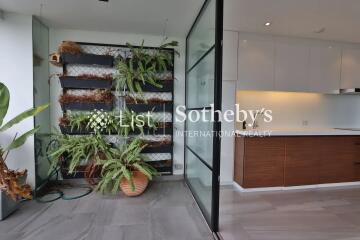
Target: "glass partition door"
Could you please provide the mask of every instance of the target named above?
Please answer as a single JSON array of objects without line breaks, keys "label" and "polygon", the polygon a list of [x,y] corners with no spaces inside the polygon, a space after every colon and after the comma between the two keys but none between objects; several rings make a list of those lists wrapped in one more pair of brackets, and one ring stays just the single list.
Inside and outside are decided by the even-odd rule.
[{"label": "glass partition door", "polygon": [[212,110],[221,110],[222,55],[222,33],[223,11],[223,0],[207,0],[204,4],[187,37],[186,92],[186,105],[187,113],[185,143],[185,179],[206,219],[210,227],[214,232],[218,232],[219,188],[220,150],[220,138],[218,133],[221,129],[221,123],[218,121],[219,117],[216,112],[212,114]]}]

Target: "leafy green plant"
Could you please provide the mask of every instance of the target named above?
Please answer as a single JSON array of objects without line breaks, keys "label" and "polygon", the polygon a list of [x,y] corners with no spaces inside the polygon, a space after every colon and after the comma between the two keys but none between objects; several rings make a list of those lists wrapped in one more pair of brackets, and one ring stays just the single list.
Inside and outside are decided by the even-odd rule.
[{"label": "leafy green plant", "polygon": [[[9,153],[12,150],[20,147],[26,142],[27,138],[36,133],[40,128],[40,126],[36,126],[36,127],[26,132],[19,136],[15,135],[13,139],[9,145],[5,147],[0,146],[0,189],[5,191],[11,198],[15,200],[21,197],[31,199],[31,187],[27,184],[20,183],[19,178],[26,175],[26,170],[22,171],[23,172],[17,171],[9,170],[6,164],[6,160]],[[3,121],[8,111],[9,104],[10,100],[10,94],[8,88],[2,83],[0,83],[0,132],[4,132],[9,129],[13,126],[21,122],[25,119],[36,115],[44,110],[48,107],[48,104],[33,108],[23,112],[4,124],[3,125]]]},{"label": "leafy green plant", "polygon": [[117,73],[115,77],[117,83],[116,85],[117,91],[120,91],[126,86],[131,94],[137,93],[142,96],[143,92],[142,87],[146,85],[146,84],[150,84],[158,88],[162,88],[163,87],[157,77],[157,73],[167,71],[167,67],[173,65],[172,60],[172,56],[164,49],[168,47],[174,47],[178,46],[178,42],[174,41],[162,44],[159,48],[151,50],[144,48],[144,40],[140,47],[135,47],[127,42],[130,52],[131,58],[120,58],[116,65]]},{"label": "leafy green plant", "polygon": [[102,157],[110,158],[111,157],[108,153],[111,146],[110,144],[106,142],[104,138],[100,134],[81,136],[76,136],[57,134],[54,139],[57,143],[57,147],[48,154],[52,158],[52,162],[49,173],[50,173],[59,166],[63,157],[66,162],[68,169],[68,173],[71,174],[75,172],[77,167],[83,163],[87,163],[90,161],[98,161]]},{"label": "leafy green plant", "polygon": [[151,116],[151,114],[147,115],[141,114],[139,114],[133,111],[127,110],[129,109],[125,109],[120,113],[118,125],[119,127],[119,131],[118,133],[123,136],[128,136],[130,132],[135,132],[133,131],[139,130],[141,134],[144,134],[144,126],[146,126],[150,129],[154,129],[156,130],[157,123]]},{"label": "leafy green plant", "polygon": [[75,129],[79,130],[83,128],[87,130],[91,130],[98,129],[102,133],[106,133],[111,134],[116,133],[123,136],[128,136],[132,132],[138,130],[142,135],[144,132],[144,126],[146,126],[150,129],[156,129],[158,124],[151,116],[151,114],[139,114],[126,108],[118,114],[114,112],[109,112],[97,111],[86,113],[82,112],[78,113],[72,112],[67,112],[66,117],[60,119],[60,124],[64,126],[70,126],[71,130]]},{"label": "leafy green plant", "polygon": [[130,144],[124,145],[119,148],[114,148],[110,149],[111,158],[104,160],[99,160],[98,164],[101,165],[102,169],[101,173],[102,177],[101,181],[98,183],[97,190],[103,193],[107,192],[110,189],[112,193],[116,193],[118,191],[120,182],[125,177],[130,184],[133,191],[135,190],[133,179],[133,171],[139,171],[149,178],[151,180],[153,176],[157,175],[157,171],[153,167],[146,163],[145,157],[140,154],[142,150],[147,146],[138,139],[133,140]]}]

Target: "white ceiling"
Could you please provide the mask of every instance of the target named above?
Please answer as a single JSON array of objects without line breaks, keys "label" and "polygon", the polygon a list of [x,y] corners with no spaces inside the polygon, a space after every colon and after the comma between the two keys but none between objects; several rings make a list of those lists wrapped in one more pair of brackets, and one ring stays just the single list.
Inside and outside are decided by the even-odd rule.
[{"label": "white ceiling", "polygon": [[[109,3],[104,3],[97,0],[0,0],[0,8],[9,11],[29,14],[40,15],[40,3],[44,3],[42,14],[43,18],[47,24],[53,27],[88,30],[140,33],[158,35],[162,35],[166,19],[168,19],[166,35],[171,36],[185,37],[204,0],[109,0]],[[360,0],[225,0],[224,28],[230,30],[257,32],[286,35],[354,42],[360,43]],[[313,32],[325,27],[325,32],[319,34]],[[267,21],[271,21],[272,25],[268,28],[263,25]]]},{"label": "white ceiling", "polygon": [[[360,43],[360,0],[225,0],[224,23],[224,28],[230,30],[257,32],[276,34],[335,40]],[[319,34],[313,32],[324,27],[326,31]],[[272,25],[268,28],[263,25],[267,21],[271,21]]]},{"label": "white ceiling", "polygon": [[170,36],[185,37],[201,6],[204,0],[111,0],[107,3],[101,2],[97,0],[0,0],[0,9],[8,11],[40,16],[40,5],[43,3],[42,15],[45,23],[52,27],[87,30],[139,33],[158,35],[162,35],[166,20],[168,19],[166,35]]}]

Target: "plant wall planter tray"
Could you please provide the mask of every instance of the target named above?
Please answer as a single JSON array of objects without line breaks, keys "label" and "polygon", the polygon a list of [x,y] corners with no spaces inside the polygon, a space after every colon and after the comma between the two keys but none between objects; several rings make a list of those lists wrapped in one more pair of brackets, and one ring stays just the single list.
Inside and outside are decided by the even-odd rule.
[{"label": "plant wall planter tray", "polygon": [[104,66],[113,67],[114,61],[114,57],[109,55],[105,55],[87,54],[76,54],[62,53],[61,55],[61,59],[62,63],[67,64],[75,64],[94,65],[99,65]]},{"label": "plant wall planter tray", "polygon": [[112,80],[108,80],[90,79],[78,79],[77,77],[73,76],[61,76],[63,77],[59,77],[61,84],[62,88],[75,89],[111,89],[112,87]]},{"label": "plant wall planter tray", "polygon": [[62,107],[63,111],[70,110],[79,110],[88,111],[97,110],[112,111],[113,107],[113,104],[111,103],[102,103],[78,102],[74,102],[72,103],[66,103],[62,105]]},{"label": "plant wall planter tray", "polygon": [[164,87],[160,88],[154,86],[150,84],[141,85],[143,92],[172,92],[173,90],[173,84],[174,84],[173,80],[168,80],[164,81],[159,81],[163,86]]},{"label": "plant wall planter tray", "polygon": [[172,173],[172,160],[161,160],[157,161],[152,161],[147,163],[149,164],[155,168],[161,175],[168,175]]},{"label": "plant wall planter tray", "polygon": [[149,146],[143,149],[142,153],[171,153],[172,151],[172,144],[163,144],[165,145],[150,147],[152,146]]},{"label": "plant wall planter tray", "polygon": [[60,129],[62,134],[71,135],[87,135],[92,133],[92,132],[88,130],[83,127],[71,129],[71,128],[72,127],[68,126],[59,125]]},{"label": "plant wall planter tray", "polygon": [[166,103],[162,104],[126,104],[127,108],[137,113],[152,112],[163,112],[163,111],[172,113],[171,112],[173,111],[173,104],[171,103]]},{"label": "plant wall planter tray", "polygon": [[[144,135],[172,135],[173,133],[173,129],[172,127],[160,128],[155,129],[157,130],[151,129],[144,127]],[[137,130],[132,133],[133,134],[140,134],[142,133],[138,130]]]}]

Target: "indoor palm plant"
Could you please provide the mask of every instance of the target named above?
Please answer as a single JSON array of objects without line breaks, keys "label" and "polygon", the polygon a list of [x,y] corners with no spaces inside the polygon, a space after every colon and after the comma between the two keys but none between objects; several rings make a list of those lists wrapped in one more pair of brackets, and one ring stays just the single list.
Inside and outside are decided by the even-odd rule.
[{"label": "indoor palm plant", "polygon": [[[32,190],[30,185],[24,183],[27,175],[27,170],[19,171],[11,170],[7,167],[6,160],[8,155],[11,150],[21,147],[26,142],[27,138],[35,133],[39,130],[40,126],[36,126],[35,128],[28,131],[19,136],[16,134],[8,146],[0,146],[0,187],[1,193],[0,197],[1,205],[0,219],[4,218],[13,212],[18,206],[18,202],[21,198],[32,199]],[[33,116],[39,113],[48,107],[48,104],[37,107],[26,111],[18,115],[6,123],[4,125],[3,121],[8,111],[10,99],[10,94],[8,88],[2,83],[0,83],[0,132],[4,132],[25,119]]]},{"label": "indoor palm plant", "polygon": [[143,193],[153,176],[157,175],[157,171],[153,167],[146,163],[145,158],[140,153],[146,146],[139,139],[135,139],[130,143],[117,148],[110,149],[111,158],[104,160],[99,160],[98,164],[102,167],[101,176],[102,178],[97,187],[98,191],[105,192],[111,190],[112,193],[116,193],[120,187],[124,194],[128,196],[137,196]]}]

